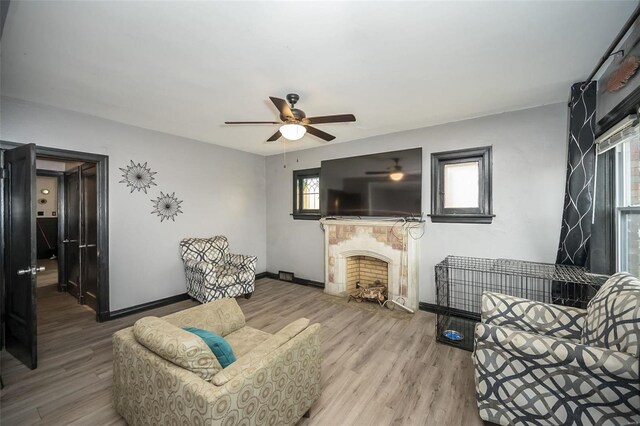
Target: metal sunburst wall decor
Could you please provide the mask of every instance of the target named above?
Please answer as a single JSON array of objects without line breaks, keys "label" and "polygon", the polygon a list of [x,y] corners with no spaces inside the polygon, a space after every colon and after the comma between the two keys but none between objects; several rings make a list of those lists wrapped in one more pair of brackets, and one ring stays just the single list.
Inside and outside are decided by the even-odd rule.
[{"label": "metal sunburst wall decor", "polygon": [[179,213],[183,213],[179,205],[184,201],[176,199],[175,192],[171,194],[164,194],[161,190],[160,195],[157,199],[154,199],[151,200],[154,206],[154,210],[150,214],[157,214],[161,218],[161,222],[166,219],[170,219],[175,222],[175,218]]},{"label": "metal sunburst wall decor", "polygon": [[146,194],[148,189],[153,185],[155,186],[154,178],[153,176],[158,172],[152,172],[148,166],[146,161],[144,164],[136,164],[130,159],[130,165],[124,168],[119,168],[123,173],[123,179],[118,183],[126,183],[127,187],[131,187],[131,193],[135,190],[142,191]]}]

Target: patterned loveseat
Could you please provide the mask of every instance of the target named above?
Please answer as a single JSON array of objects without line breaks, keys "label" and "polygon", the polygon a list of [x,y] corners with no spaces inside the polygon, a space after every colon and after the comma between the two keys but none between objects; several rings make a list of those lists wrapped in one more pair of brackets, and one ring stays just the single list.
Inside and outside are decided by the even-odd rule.
[{"label": "patterned loveseat", "polygon": [[[320,393],[320,324],[309,325],[308,319],[299,319],[272,335],[245,325],[245,318],[235,299],[223,299],[182,311],[162,318],[148,317],[138,320],[134,326],[115,333],[113,337],[113,397],[115,409],[131,425],[245,425],[261,424],[294,425],[309,409]],[[207,345],[197,336],[180,328],[195,327],[208,330],[223,336],[233,348],[237,360],[223,370]]]},{"label": "patterned loveseat", "polygon": [[609,278],[589,303],[586,310],[542,303],[495,293],[484,293],[482,299],[482,322],[476,326],[473,356],[478,407],[482,419],[504,425],[518,424],[531,425],[594,425],[598,424],[623,425],[640,424],[640,280],[625,273],[618,273]]},{"label": "patterned loveseat", "polygon": [[254,290],[255,282],[256,256],[229,254],[229,244],[225,236],[216,236],[212,238],[192,238],[184,239],[180,242],[180,246],[186,277],[187,291],[190,296],[203,304],[218,299],[235,297],[243,295],[248,299]]}]

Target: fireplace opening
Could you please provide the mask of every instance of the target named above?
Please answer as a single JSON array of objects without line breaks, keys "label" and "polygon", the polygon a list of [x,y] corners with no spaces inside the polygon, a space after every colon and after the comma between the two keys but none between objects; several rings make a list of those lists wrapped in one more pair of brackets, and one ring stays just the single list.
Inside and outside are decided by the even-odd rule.
[{"label": "fireplace opening", "polygon": [[349,300],[354,299],[359,301],[366,300],[377,301],[382,304],[387,298],[388,292],[388,262],[368,256],[357,255],[359,256],[351,256],[346,259],[347,278],[346,281],[346,291],[349,296]]}]

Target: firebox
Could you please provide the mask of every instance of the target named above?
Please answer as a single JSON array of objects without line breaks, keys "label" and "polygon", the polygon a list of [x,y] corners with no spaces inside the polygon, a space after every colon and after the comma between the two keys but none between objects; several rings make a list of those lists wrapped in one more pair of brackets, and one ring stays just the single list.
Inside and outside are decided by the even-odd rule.
[{"label": "firebox", "polygon": [[347,271],[346,290],[348,294],[353,294],[356,290],[357,284],[364,286],[368,286],[372,284],[378,284],[383,285],[386,289],[388,286],[388,265],[385,261],[368,256],[351,256],[347,258]]}]

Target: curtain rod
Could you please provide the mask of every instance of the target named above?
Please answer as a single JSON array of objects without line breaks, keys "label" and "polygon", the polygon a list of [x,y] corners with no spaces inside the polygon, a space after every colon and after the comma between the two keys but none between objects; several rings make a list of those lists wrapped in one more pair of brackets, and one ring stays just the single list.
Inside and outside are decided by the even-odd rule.
[{"label": "curtain rod", "polygon": [[630,28],[640,15],[640,2],[634,11],[616,37],[609,47],[606,52],[601,58],[589,76],[585,81],[585,83],[589,83],[602,66],[612,54],[614,50]]}]

